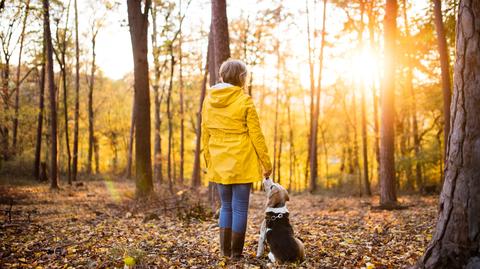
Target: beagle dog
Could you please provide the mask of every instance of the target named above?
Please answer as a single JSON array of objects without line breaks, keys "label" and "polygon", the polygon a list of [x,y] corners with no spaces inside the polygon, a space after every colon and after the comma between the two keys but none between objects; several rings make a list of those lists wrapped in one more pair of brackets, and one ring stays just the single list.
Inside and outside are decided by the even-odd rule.
[{"label": "beagle dog", "polygon": [[298,239],[294,237],[293,229],[289,221],[289,213],[285,203],[289,200],[288,192],[284,187],[277,183],[272,182],[270,178],[264,178],[263,183],[267,197],[265,214],[265,218],[261,225],[259,242],[257,250],[257,257],[261,257],[264,251],[265,239],[270,247],[270,252],[268,256],[271,262],[275,263],[277,261],[281,263],[288,262],[302,261],[305,256],[303,243]]}]

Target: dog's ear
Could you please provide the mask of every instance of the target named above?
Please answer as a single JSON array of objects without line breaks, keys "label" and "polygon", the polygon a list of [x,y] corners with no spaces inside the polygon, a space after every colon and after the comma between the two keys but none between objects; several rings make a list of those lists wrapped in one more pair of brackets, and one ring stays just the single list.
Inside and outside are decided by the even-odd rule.
[{"label": "dog's ear", "polygon": [[287,191],[284,193],[286,194],[285,201],[289,201],[290,199],[289,200],[289,195]]}]

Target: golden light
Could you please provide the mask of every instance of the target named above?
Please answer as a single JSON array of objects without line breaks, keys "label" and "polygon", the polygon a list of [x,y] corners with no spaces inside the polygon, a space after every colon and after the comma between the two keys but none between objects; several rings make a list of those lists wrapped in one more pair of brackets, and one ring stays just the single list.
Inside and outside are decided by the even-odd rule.
[{"label": "golden light", "polygon": [[380,70],[380,60],[377,54],[375,54],[372,50],[368,49],[364,49],[362,50],[358,50],[353,57],[352,60],[351,70],[354,82],[358,86],[363,86],[363,88],[372,88],[373,84],[374,86],[378,80]]}]

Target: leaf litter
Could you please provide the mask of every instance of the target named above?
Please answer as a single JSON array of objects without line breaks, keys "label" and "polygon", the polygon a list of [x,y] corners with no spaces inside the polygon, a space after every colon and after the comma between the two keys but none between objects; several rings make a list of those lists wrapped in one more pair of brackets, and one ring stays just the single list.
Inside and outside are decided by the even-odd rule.
[{"label": "leaf litter", "polygon": [[[270,264],[267,257],[255,258],[259,227],[263,217],[264,196],[262,192],[252,193],[243,261],[236,262],[219,256],[218,232],[217,221],[206,200],[207,190],[194,191],[186,188],[172,195],[168,194],[166,186],[156,185],[157,195],[145,200],[134,200],[134,186],[133,182],[105,180],[67,186],[59,191],[50,191],[46,185],[18,186],[0,186],[0,209],[4,217],[0,221],[0,268],[140,268],[144,266],[151,268],[262,268],[280,267]],[[303,268],[407,268],[415,263],[421,256],[431,238],[436,216],[437,197],[403,196],[400,203],[410,206],[403,210],[387,211],[375,210],[373,205],[378,204],[378,197],[368,198],[351,197],[339,198],[328,195],[293,194],[289,203],[290,219],[297,237],[304,242],[306,250],[306,260],[301,263],[286,265],[282,267]]]}]

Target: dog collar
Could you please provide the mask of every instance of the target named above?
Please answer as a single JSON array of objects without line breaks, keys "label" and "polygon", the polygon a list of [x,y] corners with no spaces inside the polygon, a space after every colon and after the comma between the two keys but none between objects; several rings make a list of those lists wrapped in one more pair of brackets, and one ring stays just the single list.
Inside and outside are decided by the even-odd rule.
[{"label": "dog collar", "polygon": [[285,206],[276,208],[268,207],[267,208],[265,212],[267,213],[270,212],[278,214],[279,213],[287,213],[289,212],[286,206],[285,204]]}]

